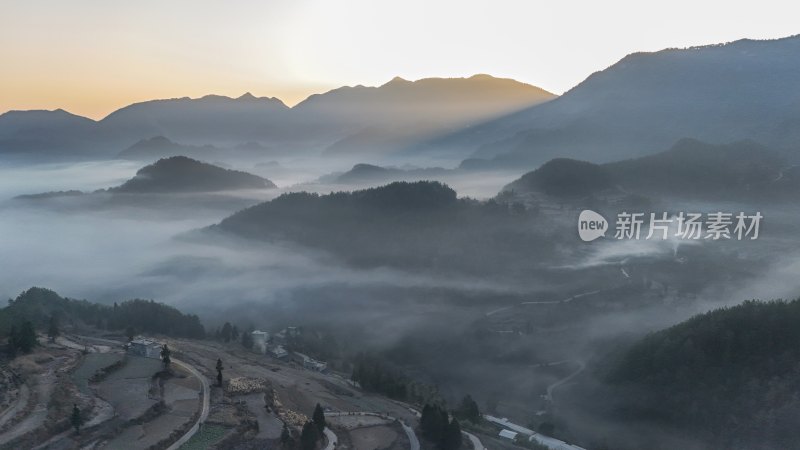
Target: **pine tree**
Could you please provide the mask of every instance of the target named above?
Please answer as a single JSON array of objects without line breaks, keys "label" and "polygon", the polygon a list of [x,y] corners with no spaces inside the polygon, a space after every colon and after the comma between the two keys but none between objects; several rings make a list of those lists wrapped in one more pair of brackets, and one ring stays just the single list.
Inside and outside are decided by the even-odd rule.
[{"label": "pine tree", "polygon": [[232,333],[232,328],[230,323],[229,322],[225,322],[221,331],[221,336],[222,340],[227,343],[230,342]]},{"label": "pine tree", "polygon": [[70,423],[75,430],[79,434],[80,432],[80,427],[83,425],[84,421],[80,410],[76,404],[74,404],[70,418]]},{"label": "pine tree", "polygon": [[161,354],[161,358],[165,369],[168,369],[171,363],[171,351],[166,343],[162,346]]},{"label": "pine tree", "polygon": [[302,450],[314,450],[317,442],[319,438],[316,426],[310,422],[306,422],[303,426],[300,439],[301,443]]},{"label": "pine tree", "polygon": [[20,350],[24,353],[30,353],[34,347],[38,344],[35,330],[33,324],[29,321],[24,321],[20,329],[16,332],[16,336],[13,340],[12,345],[16,350]]},{"label": "pine tree", "polygon": [[481,419],[480,411],[477,404],[470,395],[466,395],[462,400],[458,410],[456,412],[459,417],[463,419],[468,420],[474,423],[479,423]]},{"label": "pine tree", "polygon": [[222,388],[223,377],[222,373],[224,369],[223,363],[222,363],[221,359],[218,358],[216,365],[217,375],[217,385]]},{"label": "pine tree", "polygon": [[280,437],[280,441],[283,447],[290,447],[291,445],[292,437],[287,425],[284,422],[282,432]]},{"label": "pine tree", "polygon": [[244,347],[248,349],[252,349],[254,345],[254,343],[252,335],[250,332],[244,332],[241,336],[241,342]]},{"label": "pine tree", "polygon": [[317,403],[312,417],[313,422],[316,427],[319,434],[322,435],[326,426],[326,422],[324,412],[322,408],[319,403]]},{"label": "pine tree", "polygon": [[442,446],[443,450],[457,450],[461,447],[462,443],[461,429],[459,422],[454,417],[447,426],[444,432],[442,442]]},{"label": "pine tree", "polygon": [[56,316],[52,315],[49,320],[48,333],[48,340],[51,342],[55,342],[55,340],[60,334],[58,326],[58,322]]},{"label": "pine tree", "polygon": [[133,341],[134,338],[136,334],[134,327],[130,326],[129,325],[126,329],[126,338],[127,336],[129,342]]}]

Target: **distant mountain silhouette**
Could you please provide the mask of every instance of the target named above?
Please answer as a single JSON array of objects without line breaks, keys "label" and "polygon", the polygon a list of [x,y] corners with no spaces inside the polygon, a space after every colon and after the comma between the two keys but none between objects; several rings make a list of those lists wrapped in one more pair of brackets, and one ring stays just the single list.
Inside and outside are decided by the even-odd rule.
[{"label": "distant mountain silhouette", "polygon": [[276,187],[271,181],[249,173],[226,169],[182,156],[177,156],[160,160],[139,170],[134,178],[117,187],[107,190],[115,193],[156,193],[179,192],[207,192],[246,189],[267,189]]},{"label": "distant mountain silhouette", "polygon": [[118,158],[130,160],[148,161],[177,156],[189,155],[198,158],[211,159],[219,156],[220,149],[210,145],[198,146],[194,146],[178,144],[162,136],[158,136],[151,138],[142,140],[118,154]]},{"label": "distant mountain silhouette", "polygon": [[508,79],[497,78],[487,75],[475,75],[468,78],[429,78],[411,82],[398,77],[379,87],[344,87],[319,95],[313,95],[295,107],[294,111],[302,113],[311,121],[322,121],[324,125],[337,131],[345,131],[345,136],[328,148],[328,154],[359,154],[380,152],[387,153],[398,151],[430,137],[527,107],[551,100],[557,96],[540,88]]},{"label": "distant mountain silhouette", "polygon": [[687,136],[714,143],[722,143],[745,139],[753,139],[778,149],[794,152],[800,142],[800,64],[800,35],[782,39],[765,41],[741,40],[729,44],[631,54],[605,70],[596,73],[557,99],[429,142],[430,151],[471,148],[474,152],[472,157],[491,161],[465,161],[465,167],[490,166],[515,166],[521,163],[539,164],[556,157],[568,157],[597,162],[605,162],[652,154]]},{"label": "distant mountain silhouette", "polygon": [[480,75],[469,78],[427,79],[413,82],[397,79],[378,87],[346,87],[310,97],[291,109],[277,99],[244,95],[238,98],[210,95],[195,99],[185,98],[145,101],[121,108],[98,122],[61,111],[10,112],[0,116],[0,154],[16,153],[42,159],[100,157],[112,157],[145,139],[160,136],[182,144],[196,146],[211,145],[250,151],[243,156],[254,157],[259,149],[269,148],[289,154],[317,155],[330,146],[330,153],[389,153],[413,143],[551,99],[553,95],[535,87],[514,81]]},{"label": "distant mountain silhouette", "polygon": [[407,169],[391,167],[383,167],[375,165],[361,163],[353,166],[352,169],[346,172],[324,177],[321,181],[336,184],[352,184],[385,183],[393,181],[418,181],[426,179],[430,180],[449,172],[445,169],[441,168],[413,168]]},{"label": "distant mountain silhouette", "polygon": [[287,136],[284,121],[289,109],[283,102],[275,98],[256,98],[248,93],[236,99],[223,96],[209,95],[196,99],[186,98],[148,101],[134,104],[117,110],[98,123],[104,134],[131,141],[129,145],[144,138],[155,136],[165,136],[177,141],[195,144],[238,144],[244,140],[254,140],[270,138],[280,139]]},{"label": "distant mountain silhouette", "polygon": [[99,152],[94,152],[84,147],[85,143],[95,139],[96,124],[93,120],[72,114],[60,109],[50,111],[42,110],[20,111],[11,111],[0,115],[0,154],[15,156],[26,156],[39,153],[61,152],[86,157]]},{"label": "distant mountain silhouette", "polygon": [[741,141],[724,145],[714,145],[691,139],[682,139],[668,150],[657,154],[618,162],[599,164],[569,159],[555,159],[528,173],[506,186],[503,190],[524,193],[535,192],[562,198],[576,198],[617,193],[630,193],[647,195],[727,199],[731,200],[788,198],[800,192],[800,171],[787,163],[785,158],[777,152],[752,141]]}]

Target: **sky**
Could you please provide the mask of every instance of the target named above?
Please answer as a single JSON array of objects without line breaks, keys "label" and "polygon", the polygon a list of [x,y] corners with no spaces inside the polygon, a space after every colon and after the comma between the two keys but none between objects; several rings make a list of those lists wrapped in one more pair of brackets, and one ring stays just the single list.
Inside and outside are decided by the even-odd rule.
[{"label": "sky", "polygon": [[763,0],[759,2],[679,0],[668,1],[488,0],[475,1],[425,0],[255,0],[222,2],[217,0],[127,1],[95,0],[0,0],[0,113],[15,109],[65,109],[74,113],[98,119],[127,104],[156,98],[197,97],[212,93],[237,97],[245,92],[279,98],[291,106],[311,94],[346,85],[381,85],[392,78],[459,77],[482,73],[517,79],[559,94],[632,52],[726,42],[746,37],[755,39],[778,38],[800,33],[796,20],[800,7],[785,0]]}]

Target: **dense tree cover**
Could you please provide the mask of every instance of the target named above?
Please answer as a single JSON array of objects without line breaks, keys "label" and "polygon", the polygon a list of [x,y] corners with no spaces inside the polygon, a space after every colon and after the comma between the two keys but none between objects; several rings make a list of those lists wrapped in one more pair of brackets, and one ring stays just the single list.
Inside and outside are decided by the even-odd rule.
[{"label": "dense tree cover", "polygon": [[434,268],[452,272],[484,273],[491,272],[509,276],[526,264],[526,277],[542,257],[553,252],[555,245],[551,236],[547,236],[540,225],[541,217],[520,206],[515,207],[494,201],[483,202],[467,199],[458,199],[454,190],[438,182],[396,182],[382,187],[350,192],[343,192],[321,195],[303,192],[285,194],[275,199],[238,212],[211,228],[250,238],[269,240],[284,239],[333,253],[352,264],[360,266],[390,265],[416,270]]},{"label": "dense tree cover", "polygon": [[462,400],[458,408],[454,412],[455,416],[463,420],[467,420],[474,423],[480,423],[482,417],[478,406],[474,399],[470,395],[466,395]]},{"label": "dense tree cover", "polygon": [[509,184],[503,190],[522,193],[539,192],[557,197],[588,197],[609,190],[647,195],[670,195],[709,198],[722,198],[740,200],[744,198],[764,200],[787,195],[796,195],[800,186],[800,179],[794,171],[788,170],[786,160],[777,152],[749,140],[720,145],[706,143],[693,139],[681,139],[668,150],[652,155],[612,163],[598,164],[564,158],[553,159]]},{"label": "dense tree cover", "polygon": [[0,335],[7,335],[13,324],[29,321],[35,326],[46,330],[52,317],[58,317],[58,324],[60,328],[67,324],[84,324],[110,330],[121,330],[134,329],[140,332],[163,334],[180,337],[201,338],[205,336],[205,331],[197,316],[183,314],[176,308],[149,300],[130,300],[109,306],[86,301],[63,298],[53,291],[34,287],[22,293],[14,300],[9,300],[9,305],[0,310]]},{"label": "dense tree cover", "polygon": [[254,343],[252,333],[254,330],[251,326],[251,328],[241,334],[241,342],[242,346],[249,350],[253,350]]},{"label": "dense tree cover", "polygon": [[587,162],[564,158],[558,158],[549,161],[534,171],[528,172],[505,188],[507,190],[515,189],[522,192],[535,191],[558,197],[585,197],[613,187],[612,176],[603,166]]},{"label": "dense tree cover", "polygon": [[255,175],[240,171],[226,169],[183,156],[175,156],[168,158],[164,158],[139,170],[134,178],[117,187],[108,190],[112,192],[133,193],[175,192],[204,192],[240,189],[256,189],[275,188],[276,186],[270,181]]},{"label": "dense tree cover", "polygon": [[362,389],[367,391],[376,392],[391,398],[421,404],[442,401],[436,387],[407,377],[402,371],[382,358],[372,354],[360,353],[354,357],[352,362],[353,370],[351,379],[359,383]]},{"label": "dense tree cover", "polygon": [[406,400],[408,393],[407,387],[409,380],[395,369],[385,363],[374,357],[366,355],[360,355],[355,359],[352,380],[358,382],[361,387],[365,390],[380,393],[390,398],[401,400]]},{"label": "dense tree cover", "polygon": [[423,436],[430,441],[436,444],[439,449],[444,450],[456,450],[460,448],[462,444],[462,438],[460,425],[458,421],[454,416],[452,420],[446,410],[436,405],[426,404],[423,408],[420,419],[420,426]]},{"label": "dense tree cover", "polygon": [[9,350],[12,355],[16,354],[19,352],[26,353],[30,353],[32,350],[38,343],[35,329],[31,321],[25,319],[20,326],[12,325],[8,336]]},{"label": "dense tree cover", "polygon": [[703,314],[665,330],[649,335],[612,361],[605,370],[606,378],[614,390],[607,398],[617,397],[621,400],[614,413],[622,417],[643,419],[663,425],[671,425],[708,443],[709,448],[771,448],[800,449],[800,395],[800,300],[763,302],[750,301],[740,305]]}]

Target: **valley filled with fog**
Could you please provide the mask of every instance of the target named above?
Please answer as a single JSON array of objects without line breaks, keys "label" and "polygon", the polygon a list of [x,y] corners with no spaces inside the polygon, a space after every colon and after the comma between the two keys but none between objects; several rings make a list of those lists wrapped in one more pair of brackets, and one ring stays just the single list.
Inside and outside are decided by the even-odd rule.
[{"label": "valley filled with fog", "polygon": [[[483,410],[469,429],[496,439],[484,420],[507,418],[541,435],[593,449],[702,449],[800,448],[800,435],[789,425],[800,418],[800,401],[785,393],[795,391],[800,338],[792,326],[800,287],[800,224],[796,80],[798,36],[774,41],[741,40],[723,45],[632,54],[560,96],[517,81],[487,76],[409,81],[398,77],[379,87],[344,87],[313,96],[291,108],[276,98],[209,96],[149,101],[126,106],[97,121],[62,111],[10,111],[0,117],[0,298],[39,298],[38,286],[64,297],[115,306],[129,299],[155,300],[194,316],[192,337],[220,341],[220,329],[269,330],[303,329],[303,341],[293,343],[344,378],[357,377],[367,391],[397,400],[450,407],[469,394]],[[599,240],[584,239],[579,220],[585,210],[607,222]],[[679,237],[678,218],[692,212],[705,219],[696,238]],[[642,236],[615,237],[621,218],[641,213]],[[731,221],[714,238],[713,214],[729,212]],[[736,214],[759,223],[737,238]],[[98,318],[96,324],[71,316],[72,323],[120,333]],[[662,237],[646,234],[659,217],[669,222]],[[0,327],[18,316],[0,314]]]}]

